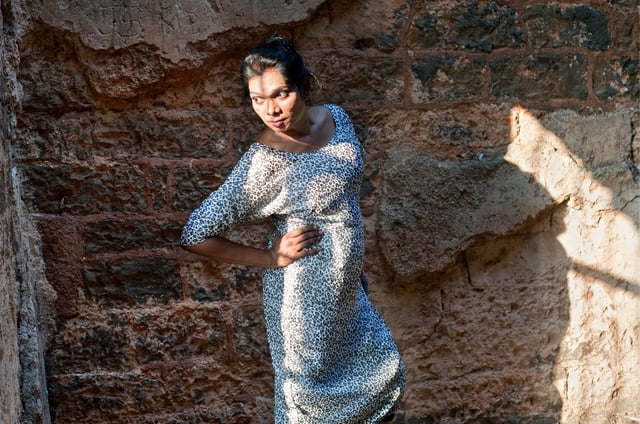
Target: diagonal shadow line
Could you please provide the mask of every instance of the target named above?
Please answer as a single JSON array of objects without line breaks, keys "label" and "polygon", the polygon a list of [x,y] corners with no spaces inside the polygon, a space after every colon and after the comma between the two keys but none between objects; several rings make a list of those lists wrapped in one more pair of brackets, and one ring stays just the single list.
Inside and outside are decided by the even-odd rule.
[{"label": "diagonal shadow line", "polygon": [[640,285],[622,278],[613,275],[591,267],[587,265],[571,262],[571,269],[585,276],[591,277],[608,284],[613,287],[622,289],[635,295],[640,297]]}]

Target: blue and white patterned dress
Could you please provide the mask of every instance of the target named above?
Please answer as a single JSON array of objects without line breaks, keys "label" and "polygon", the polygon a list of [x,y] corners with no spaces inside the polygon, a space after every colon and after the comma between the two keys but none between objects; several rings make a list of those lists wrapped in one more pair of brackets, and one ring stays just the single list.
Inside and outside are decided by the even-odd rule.
[{"label": "blue and white patterned dress", "polygon": [[404,387],[405,371],[397,348],[386,325],[367,297],[361,283],[364,246],[362,219],[358,201],[363,168],[363,152],[348,115],[338,106],[326,105],[333,117],[336,128],[332,139],[321,149],[304,153],[285,152],[255,142],[240,160],[226,181],[193,212],[184,228],[181,240],[184,245],[193,245],[225,232],[240,222],[272,216],[278,230],[284,234],[302,225],[317,224],[324,234],[320,242],[321,252],[301,259],[286,267],[265,269],[263,273],[264,312],[275,375],[275,420],[277,424],[296,423],[374,424],[396,407]]}]

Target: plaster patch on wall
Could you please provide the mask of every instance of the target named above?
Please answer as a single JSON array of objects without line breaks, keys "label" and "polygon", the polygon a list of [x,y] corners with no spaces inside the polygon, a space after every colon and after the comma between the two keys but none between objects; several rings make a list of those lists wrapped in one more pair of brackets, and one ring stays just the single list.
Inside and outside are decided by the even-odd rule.
[{"label": "plaster patch on wall", "polygon": [[57,28],[80,34],[83,43],[89,47],[98,50],[121,49],[140,43],[146,43],[157,47],[161,55],[175,63],[187,57],[189,43],[207,40],[211,36],[233,29],[251,28],[263,25],[271,25],[301,22],[308,18],[324,2],[320,0],[304,0],[297,2],[271,0],[259,2],[255,0],[221,1],[188,0],[177,2],[140,1],[133,4],[120,0],[110,0],[97,3],[89,0],[69,1],[58,1],[46,0],[39,4],[32,3],[28,7],[32,15]]}]

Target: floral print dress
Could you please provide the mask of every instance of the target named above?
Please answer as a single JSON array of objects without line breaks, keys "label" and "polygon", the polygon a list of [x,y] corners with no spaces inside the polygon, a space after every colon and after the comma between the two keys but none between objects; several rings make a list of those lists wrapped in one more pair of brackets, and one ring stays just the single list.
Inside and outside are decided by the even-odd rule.
[{"label": "floral print dress", "polygon": [[284,234],[302,225],[317,224],[324,234],[320,242],[321,252],[301,259],[286,267],[264,269],[263,274],[263,290],[264,312],[272,360],[275,372],[275,424],[329,423],[342,424],[374,424],[396,408],[404,387],[405,371],[397,348],[386,325],[367,297],[361,281],[364,250],[363,223],[358,201],[363,168],[363,151],[348,115],[337,105],[325,105],[331,112],[336,128],[332,139],[321,149],[303,153],[284,152],[259,143],[252,144],[224,183],[193,212],[183,230],[181,241],[185,245],[197,244],[213,236],[221,235],[238,223],[271,216],[279,233]]}]

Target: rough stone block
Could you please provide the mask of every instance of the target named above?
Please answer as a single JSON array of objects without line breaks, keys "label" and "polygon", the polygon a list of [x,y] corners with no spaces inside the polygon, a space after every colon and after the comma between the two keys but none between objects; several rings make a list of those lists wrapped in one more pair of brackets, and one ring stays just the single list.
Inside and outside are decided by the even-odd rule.
[{"label": "rough stone block", "polygon": [[174,248],[178,245],[182,224],[167,220],[143,220],[123,221],[122,220],[107,220],[87,223],[84,227],[83,235],[84,239],[84,251],[89,254],[100,253],[115,253],[130,250],[146,250],[153,249]]},{"label": "rough stone block", "polygon": [[15,157],[19,160],[30,159],[53,160],[61,160],[64,150],[64,138],[57,122],[51,115],[44,113],[33,113],[22,117],[17,128],[18,136],[14,147]]},{"label": "rough stone block", "polygon": [[404,85],[403,70],[403,61],[392,57],[366,57],[340,56],[331,54],[326,56],[311,56],[307,61],[310,69],[318,75],[323,88],[314,95],[314,99],[320,102],[330,102],[340,104],[355,99],[363,103],[380,102],[399,102],[402,98],[402,93]]},{"label": "rough stone block", "polygon": [[141,169],[137,166],[120,164],[116,165],[97,164],[90,166],[75,166],[65,165],[45,166],[39,165],[25,166],[21,169],[25,179],[25,192],[23,198],[28,208],[33,212],[54,214],[61,213],[68,213],[76,215],[111,213],[141,213],[146,211],[148,206],[145,194],[146,189],[145,176]]},{"label": "rough stone block", "polygon": [[82,66],[76,59],[75,47],[65,37],[64,33],[51,27],[39,27],[35,26],[20,42],[25,48],[21,50],[22,58],[19,69],[19,78],[25,93],[22,99],[22,107],[27,110],[36,111],[83,109],[93,107],[95,103],[91,96],[88,84],[83,76]]},{"label": "rough stone block", "polygon": [[[230,54],[220,58],[217,62],[215,67],[212,67],[202,81],[201,95],[194,93],[194,100],[204,107],[213,110],[223,107],[236,108],[240,100],[244,94],[244,89],[240,75],[239,69],[244,57],[241,53],[245,52],[238,51],[237,54]],[[227,125],[232,125],[234,122],[228,122]],[[182,93],[175,95],[184,97]],[[188,103],[185,107],[189,107]]]},{"label": "rough stone block", "polygon": [[388,261],[399,277],[411,278],[420,273],[441,271],[457,260],[459,255],[477,238],[504,235],[514,231],[543,210],[554,205],[554,200],[538,185],[531,182],[529,176],[501,158],[455,162],[443,162],[408,151],[400,151],[392,156],[385,177],[384,195],[379,207],[379,226],[383,248]]},{"label": "rough stone block", "polygon": [[413,49],[441,47],[485,52],[489,52],[501,47],[518,48],[524,44],[523,32],[518,23],[516,9],[493,2],[463,1],[450,2],[422,3],[416,6],[416,13],[408,37],[408,44]]},{"label": "rough stone block", "polygon": [[[92,311],[83,316],[66,320],[61,324],[53,341],[47,352],[47,359],[50,369],[54,369],[56,373],[81,373],[99,369],[107,371],[126,371],[137,365],[129,334],[125,323],[118,318],[118,325],[107,317],[96,316]],[[112,316],[119,316],[117,312],[112,312]],[[91,324],[87,324],[90,316]]]},{"label": "rough stone block", "polygon": [[189,302],[170,309],[151,309],[131,318],[129,323],[123,323],[129,335],[133,341],[135,361],[140,364],[151,364],[156,362],[177,361],[185,361],[199,357],[217,358],[222,359],[228,355],[227,344],[228,333],[225,315],[221,308],[214,306],[205,306]]},{"label": "rough stone block", "polygon": [[[387,52],[394,51],[399,43],[399,35],[410,11],[410,6],[406,0],[382,0],[374,2],[365,1],[335,2],[319,9],[313,21],[306,27],[304,32],[298,41],[298,46],[303,50],[330,48],[374,49]],[[358,23],[354,25],[353,16],[358,16]]]},{"label": "rough stone block", "polygon": [[144,303],[150,300],[162,303],[167,303],[182,299],[182,284],[177,263],[165,258],[156,256],[130,260],[103,259],[92,263],[88,263],[83,266],[83,272],[85,284],[94,301],[100,303],[115,304]]},{"label": "rough stone block", "polygon": [[[629,142],[634,136],[634,116],[629,112],[615,112],[594,114],[586,118],[574,111],[561,111],[541,119],[545,128],[551,131],[561,139],[575,156],[581,159],[587,169],[593,171],[618,164],[624,164],[629,155]],[[598,140],[597,143],[590,140]]]},{"label": "rough stone block", "polygon": [[171,399],[168,395],[167,389],[159,380],[140,373],[122,373],[118,374],[98,372],[83,374],[63,374],[50,376],[51,383],[49,393],[53,411],[54,421],[79,423],[102,422],[122,423],[131,422],[138,415],[169,408],[171,404]]},{"label": "rough stone block", "polygon": [[205,168],[181,168],[174,171],[174,189],[171,201],[172,206],[175,211],[182,212],[190,212],[194,209],[213,191],[221,184],[231,171],[231,168],[215,169],[209,167]]},{"label": "rough stone block", "polygon": [[471,58],[439,54],[427,57],[412,65],[412,75],[413,79],[412,90],[412,100],[417,103],[426,100],[450,100],[482,95],[486,70],[486,60],[481,57]]},{"label": "rough stone block", "polygon": [[168,159],[185,158],[223,158],[228,155],[233,155],[232,145],[229,139],[227,119],[224,114],[214,109],[201,109],[197,110],[159,110],[152,114],[146,113],[134,114],[128,117],[136,134],[136,149],[142,157],[156,157]]},{"label": "rough stone block", "polygon": [[57,313],[60,318],[69,318],[77,315],[79,295],[82,285],[82,278],[79,265],[82,255],[82,246],[79,236],[79,227],[77,221],[72,218],[55,218],[51,219],[40,219],[37,223],[39,233],[43,243],[42,253],[45,260],[46,276],[56,292],[55,307]]},{"label": "rough stone block", "polygon": [[440,160],[467,160],[491,155],[497,148],[504,147],[509,143],[510,131],[510,111],[508,106],[477,103],[472,107],[466,107],[464,111],[458,108],[448,108],[427,110],[423,111],[394,109],[361,111],[356,121],[366,129],[362,137],[367,155],[366,163],[374,169],[384,169],[389,165],[385,161],[389,154],[398,148],[398,140],[401,140],[402,147],[408,148]]},{"label": "rough stone block", "polygon": [[[209,362],[201,361],[184,361],[167,368],[162,380],[167,388],[167,397],[184,411],[204,406],[216,407],[228,413],[241,406],[244,414],[230,414],[228,418],[240,419],[238,422],[254,422],[249,414],[251,410],[257,407],[260,399],[271,398],[273,389],[272,374],[270,367],[265,361],[213,361]],[[272,405],[263,405],[269,407],[262,412],[272,415]],[[219,422],[237,422],[224,420]],[[241,381],[243,386],[238,386]]]},{"label": "rough stone block", "polygon": [[[614,20],[611,37],[613,46],[620,48],[629,49],[635,47],[637,52],[638,48],[638,41],[636,36],[634,36],[634,31],[640,23],[636,13],[622,13],[614,17]],[[637,19],[633,19],[634,16]]]},{"label": "rough stone block", "polygon": [[550,54],[524,56],[514,56],[502,58],[492,61],[490,65],[492,80],[489,94],[499,98],[513,98],[521,100],[535,100],[542,101],[550,99],[586,99],[588,92],[586,84],[588,68],[588,62],[584,56],[575,54],[560,55]]},{"label": "rough stone block", "polygon": [[171,194],[170,193],[168,187],[169,170],[165,167],[159,166],[150,166],[145,169],[148,182],[148,188],[149,190],[148,195],[151,200],[152,207],[155,212],[162,212],[169,208]]},{"label": "rough stone block", "polygon": [[235,309],[233,317],[233,330],[234,350],[238,357],[244,359],[266,359],[269,355],[269,348],[266,336],[266,330],[261,303],[253,306],[247,306]]},{"label": "rough stone block", "polygon": [[68,139],[69,151],[80,160],[93,161],[100,158],[105,158],[112,161],[130,161],[140,156],[139,138],[133,127],[138,117],[133,110],[123,114],[117,113],[101,114],[91,119],[88,140],[84,137],[73,137]]},{"label": "rough stone block", "polygon": [[237,302],[252,302],[259,303],[261,299],[259,271],[255,268],[246,268],[205,260],[181,264],[182,279],[188,282],[184,286],[185,296],[203,304],[226,301]]},{"label": "rough stone block", "polygon": [[597,51],[606,51],[609,47],[610,41],[608,31],[608,19],[605,13],[589,6],[583,5],[567,8],[563,11],[560,7],[541,4],[528,8],[524,13],[523,17],[528,30],[530,42],[534,48],[573,46],[585,47]]},{"label": "rough stone block", "polygon": [[626,56],[618,57],[598,57],[595,61],[593,76],[593,88],[595,93],[600,99],[605,101],[618,100],[636,100],[640,99],[640,59]]},{"label": "rough stone block", "polygon": [[247,29],[264,25],[289,24],[307,19],[314,10],[325,2],[321,0],[304,0],[284,7],[280,1],[263,1],[258,8],[251,0],[225,1],[213,4],[205,1],[196,1],[180,6],[163,5],[159,3],[145,2],[136,5],[120,4],[109,4],[96,7],[88,3],[75,3],[71,5],[59,5],[54,3],[27,8],[34,18],[38,18],[57,28],[81,34],[83,43],[94,50],[117,50],[141,44],[148,44],[151,50],[156,51],[163,57],[175,63],[192,58],[193,51],[188,47],[210,38],[223,37],[234,28]]},{"label": "rough stone block", "polygon": [[[227,356],[227,324],[222,310],[217,307],[207,307],[191,303],[183,303],[171,308],[130,308],[126,310],[91,310],[84,316],[64,321],[59,329],[57,336],[48,352],[48,360],[51,367],[61,373],[89,373],[97,369],[112,372],[125,372],[141,365],[153,367],[155,363],[188,360],[195,357],[203,356],[220,359]],[[89,318],[92,325],[87,325]]]}]

